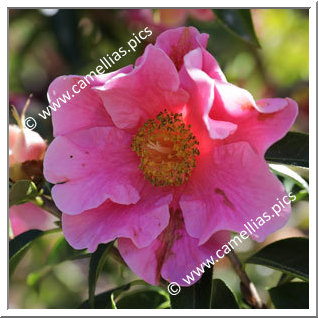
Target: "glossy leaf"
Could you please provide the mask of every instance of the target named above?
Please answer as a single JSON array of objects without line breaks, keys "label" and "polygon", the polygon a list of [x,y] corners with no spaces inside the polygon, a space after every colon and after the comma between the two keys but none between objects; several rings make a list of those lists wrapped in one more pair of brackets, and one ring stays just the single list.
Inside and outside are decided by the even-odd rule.
[{"label": "glossy leaf", "polygon": [[278,287],[278,285],[282,285],[288,283],[294,279],[295,277],[291,275],[284,273],[282,273],[277,285]]},{"label": "glossy leaf", "polygon": [[209,269],[206,269],[200,280],[195,284],[189,287],[181,287],[180,292],[176,295],[170,295],[171,308],[176,309],[188,308],[189,309],[204,309],[211,308],[212,284],[213,268]]},{"label": "glossy leaf", "polygon": [[307,134],[295,132],[288,132],[286,136],[270,147],[265,154],[265,159],[271,162],[299,166],[309,168],[309,137]]},{"label": "glossy leaf", "polygon": [[250,43],[257,47],[260,47],[260,45],[255,32],[252,19],[250,9],[214,9],[213,11],[218,19],[226,28],[245,41]]},{"label": "glossy leaf", "polygon": [[61,231],[60,227],[55,229],[50,230],[46,231],[43,231],[35,229],[30,230],[20,234],[13,239],[9,241],[9,268],[10,276],[11,276],[14,270],[25,254],[30,247],[33,241],[38,238],[45,235]]},{"label": "glossy leaf", "polygon": [[64,237],[60,237],[53,247],[50,254],[49,254],[47,262],[48,265],[55,265],[64,261],[83,257],[88,257],[91,255],[87,253],[85,253],[85,250],[76,250],[71,247],[65,239]]},{"label": "glossy leaf", "polygon": [[276,164],[269,164],[270,168],[276,175],[281,176],[285,178],[290,178],[296,184],[301,188],[307,190],[308,193],[309,191],[309,186],[306,180],[301,177],[301,176],[291,169],[284,165]]},{"label": "glossy leaf", "polygon": [[[137,280],[130,283],[121,286],[110,290],[99,294],[94,297],[94,308],[97,309],[109,309],[113,308],[113,302],[111,298],[112,296],[110,295],[114,294],[118,295],[122,292],[129,290],[132,286],[137,285],[142,285],[147,284],[141,280]],[[89,299],[87,299],[78,307],[81,309],[87,309],[91,308],[90,305]]]},{"label": "glossy leaf", "polygon": [[33,199],[37,196],[38,193],[36,185],[31,181],[29,180],[20,180],[13,185],[9,193],[9,206],[22,204],[27,202]]},{"label": "glossy leaf", "polygon": [[12,275],[16,267],[23,257],[29,248],[31,244],[33,241],[44,233],[43,231],[37,230],[33,229],[35,230],[30,230],[21,234],[17,236],[9,242],[9,270],[10,276]]},{"label": "glossy leaf", "polygon": [[290,282],[285,284],[269,289],[269,293],[271,297],[272,302],[277,309],[309,309],[309,284],[304,282]]},{"label": "glossy leaf", "polygon": [[246,262],[266,266],[275,269],[294,276],[306,281],[308,281],[309,277],[309,240],[306,238],[302,238],[290,238],[278,241],[266,246],[248,259]]},{"label": "glossy leaf", "polygon": [[97,281],[100,273],[104,265],[110,249],[113,244],[113,242],[106,244],[100,244],[95,252],[92,254],[89,267],[89,275],[88,279],[89,287],[89,303],[91,307],[91,308],[95,308],[94,305],[94,297],[96,286]]},{"label": "glossy leaf", "polygon": [[212,285],[212,301],[211,308],[216,309],[238,309],[239,307],[236,298],[234,294],[231,290],[222,280],[218,279],[214,279]]},{"label": "glossy leaf", "polygon": [[302,200],[304,201],[308,201],[309,199],[309,194],[307,190],[300,190],[296,195],[296,200],[293,202],[297,202]]},{"label": "glossy leaf", "polygon": [[125,295],[119,299],[116,303],[117,309],[156,309],[169,300],[168,296],[162,292],[158,290],[147,290],[138,290]]}]

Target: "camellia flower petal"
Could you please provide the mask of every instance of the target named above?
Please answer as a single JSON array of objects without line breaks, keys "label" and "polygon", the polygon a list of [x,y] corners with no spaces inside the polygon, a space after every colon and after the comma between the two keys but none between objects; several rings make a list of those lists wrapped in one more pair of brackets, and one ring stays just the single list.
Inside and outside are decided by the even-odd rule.
[{"label": "camellia flower petal", "polygon": [[[128,66],[117,71],[97,77],[93,75],[79,76],[61,76],[55,79],[50,85],[48,91],[48,97],[51,107],[55,107],[58,111],[52,111],[52,117],[54,133],[54,136],[62,135],[84,128],[114,126],[109,116],[105,110],[99,97],[93,92],[93,88],[100,85],[121,74],[131,72],[132,66]],[[63,98],[66,103],[64,103],[59,99]],[[94,109],[91,108],[90,104],[94,104]],[[75,90],[74,94],[70,94],[69,92],[73,92]]]},{"label": "camellia flower petal", "polygon": [[212,257],[217,260],[215,252],[224,244],[230,240],[230,233],[227,231],[220,231],[209,239],[205,244],[199,245],[198,239],[191,237],[185,229],[181,211],[177,210],[174,215],[170,220],[168,227],[149,245],[143,248],[139,248],[133,244],[132,240],[125,238],[120,238],[118,242],[118,247],[120,252],[124,259],[134,271],[138,275],[142,277],[148,282],[155,285],[158,284],[161,276],[168,281],[177,283],[181,286],[188,286],[193,284],[201,277],[193,275],[194,279],[190,281],[190,285],[182,279],[186,279],[186,275],[190,273],[198,267],[200,268],[201,263]]},{"label": "camellia flower petal", "polygon": [[[186,285],[182,278],[215,253],[230,237],[230,231],[242,231],[245,222],[254,220],[286,194],[280,182],[270,171],[263,155],[268,147],[285,135],[292,125],[297,115],[297,104],[289,98],[263,99],[255,102],[250,93],[228,82],[214,57],[206,49],[208,35],[199,33],[194,27],[169,30],[159,36],[155,45],[149,45],[142,56],[137,59],[135,68],[121,70],[107,78],[98,76],[86,95],[79,95],[72,102],[73,109],[83,109],[83,113],[76,113],[77,123],[67,117],[55,116],[53,123],[57,138],[52,142],[46,155],[44,172],[49,181],[56,183],[52,191],[55,202],[63,213],[63,230],[68,241],[75,248],[95,250],[99,243],[106,243],[118,238],[119,251],[129,266],[140,276],[151,284],[158,284],[160,277]],[[282,209],[281,215],[263,225],[252,237],[259,242],[285,224],[290,216],[290,204]],[[63,86],[63,79],[58,79],[59,91],[66,90],[70,84]]]},{"label": "camellia flower petal", "polygon": [[[270,172],[264,159],[259,157],[247,142],[238,142],[214,148],[211,155],[206,157],[193,173],[186,189],[180,199],[180,206],[183,212],[187,229],[190,235],[200,238],[200,243],[204,243],[215,233],[220,230],[229,229],[238,233],[244,229],[244,223],[255,221],[264,211],[272,215],[271,207],[277,202],[277,198],[281,198],[286,195],[284,188],[280,181]],[[290,213],[290,207],[288,204],[281,212],[279,217],[263,224],[253,236],[256,241],[263,241],[270,232],[271,233],[282,227],[288,220]],[[206,171],[214,171],[207,175]]]},{"label": "camellia flower petal", "polygon": [[172,200],[172,194],[161,189],[155,188],[147,183],[142,190],[140,194],[142,198],[135,204],[125,205],[115,204],[110,199],[98,207],[75,216],[71,216],[65,213],[63,215],[63,230],[66,237],[72,246],[79,249],[86,248],[93,252],[101,242],[108,242],[119,237],[130,238],[137,247],[144,247],[150,244],[165,228],[168,224],[169,220],[169,205]]},{"label": "camellia flower petal", "polygon": [[[137,203],[140,198],[139,191],[143,184],[142,173],[136,167],[138,163],[137,159],[130,147],[132,140],[132,136],[124,131],[114,127],[95,127],[74,132],[65,136],[59,136],[53,141],[48,150],[44,163],[44,173],[48,182],[59,183],[52,188],[52,196],[58,208],[64,212],[70,214],[78,214],[84,211],[97,207],[109,198],[115,203],[126,204]],[[55,169],[50,169],[53,165],[55,165]]]},{"label": "camellia flower petal", "polygon": [[139,61],[139,65],[131,72],[125,75],[115,78],[103,86],[97,88],[107,111],[110,115],[115,125],[119,128],[132,130],[137,128],[148,119],[154,117],[161,111],[163,106],[168,110],[172,112],[180,112],[187,101],[188,95],[184,90],[180,89],[180,82],[178,74],[171,59],[161,50],[151,45],[146,48],[144,55]]}]

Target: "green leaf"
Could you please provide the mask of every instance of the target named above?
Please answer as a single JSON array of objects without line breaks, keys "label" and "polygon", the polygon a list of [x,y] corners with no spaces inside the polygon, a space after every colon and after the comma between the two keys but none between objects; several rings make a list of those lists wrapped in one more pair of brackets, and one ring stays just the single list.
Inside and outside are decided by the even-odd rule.
[{"label": "green leaf", "polygon": [[[129,290],[132,286],[137,285],[143,285],[146,283],[140,280],[137,280],[132,282],[116,288],[110,290],[99,294],[94,297],[94,308],[97,309],[112,309],[113,307],[113,302],[111,298],[112,297],[111,295],[115,293],[117,295],[124,291],[125,291]],[[87,299],[78,307],[81,309],[89,309],[91,308],[90,304],[89,299]]]},{"label": "green leaf", "polygon": [[30,246],[33,241],[44,233],[43,231],[37,230],[30,230],[28,231],[23,233],[17,236],[9,242],[9,272],[10,278],[13,273],[16,267],[26,253]]},{"label": "green leaf", "polygon": [[291,275],[284,273],[282,273],[280,278],[277,284],[277,286],[282,285],[288,283],[294,279],[295,277]]},{"label": "green leaf", "polygon": [[28,250],[33,242],[38,238],[45,235],[58,232],[62,230],[60,228],[56,228],[47,231],[35,230],[37,229],[30,230],[22,233],[9,241],[9,276],[11,277],[16,267]]},{"label": "green leaf", "polygon": [[40,285],[43,279],[45,279],[50,272],[51,272],[52,268],[51,266],[45,266],[41,268],[40,269],[29,274],[28,273],[27,280],[27,285],[33,288],[36,292],[40,292]]},{"label": "green leaf", "polygon": [[71,247],[68,243],[63,236],[62,237],[58,239],[58,240],[53,247],[48,257],[47,264],[50,265],[55,265],[67,260],[75,259],[82,256],[84,257],[88,257],[91,255],[87,253],[84,252],[87,250],[76,250]]},{"label": "green leaf", "polygon": [[309,186],[306,180],[301,177],[301,176],[291,169],[284,165],[276,164],[269,164],[270,168],[276,175],[291,179],[296,184],[301,188],[306,190],[308,194],[309,190]]},{"label": "green leaf", "polygon": [[255,32],[252,19],[250,9],[213,9],[214,13],[223,26],[224,26],[233,33],[238,36],[245,41],[257,47],[260,47],[260,45]]},{"label": "green leaf", "polygon": [[304,190],[300,190],[296,195],[296,199],[295,199],[294,203],[299,201],[304,200],[308,201],[309,197],[309,195],[308,191],[303,189]]},{"label": "green leaf", "polygon": [[127,294],[121,297],[116,301],[116,305],[118,309],[156,309],[169,300],[168,296],[163,293],[163,291],[157,290],[150,290],[145,289],[141,290],[138,290]]},{"label": "green leaf", "polygon": [[266,246],[248,259],[246,262],[265,266],[281,271],[284,273],[292,275],[306,281],[310,280],[309,279],[309,240],[306,238],[300,238],[291,238],[285,239],[278,241]]},{"label": "green leaf", "polygon": [[170,295],[171,308],[176,309],[181,309],[185,308],[190,309],[207,309],[211,308],[212,284],[213,268],[209,268],[211,269],[206,269],[200,280],[195,284],[189,287],[181,287],[180,292],[176,295]]},{"label": "green leaf", "polygon": [[91,307],[91,308],[95,308],[94,306],[94,302],[96,285],[99,275],[104,265],[109,251],[113,244],[113,242],[111,242],[107,244],[100,244],[97,249],[91,256],[91,258],[89,268],[89,275],[88,279],[89,289],[89,303]]},{"label": "green leaf", "polygon": [[308,134],[301,133],[295,132],[288,132],[286,136],[282,139],[277,142],[268,149],[265,155],[265,159],[271,162],[279,163],[298,166],[309,168],[309,138]]},{"label": "green leaf", "polygon": [[212,293],[212,284],[213,272],[213,268],[209,269],[205,269],[205,271],[201,278],[195,285],[195,308],[204,308],[208,309],[211,308],[211,304],[212,300],[211,301]]},{"label": "green leaf", "polygon": [[9,193],[9,208],[13,205],[17,205],[25,203],[31,200],[35,199],[38,193],[36,185],[31,181],[29,180],[20,180],[13,185]]},{"label": "green leaf", "polygon": [[218,279],[214,279],[212,285],[212,303],[211,308],[216,309],[238,309],[239,307],[238,303],[234,294],[231,290],[222,280]]},{"label": "green leaf", "polygon": [[275,308],[280,309],[309,309],[309,284],[304,282],[291,282],[269,289],[272,302],[275,306]]}]

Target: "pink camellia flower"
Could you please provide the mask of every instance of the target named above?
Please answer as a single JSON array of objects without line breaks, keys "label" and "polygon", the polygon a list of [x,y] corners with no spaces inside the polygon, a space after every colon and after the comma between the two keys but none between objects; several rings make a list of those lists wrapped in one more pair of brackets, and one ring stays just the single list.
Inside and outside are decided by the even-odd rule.
[{"label": "pink camellia flower", "polygon": [[[118,238],[118,248],[124,259],[135,273],[151,284],[158,284],[160,277],[187,286],[181,279],[217,251],[230,237],[230,231],[242,232],[244,223],[261,215],[286,194],[281,183],[270,171],[263,155],[267,148],[285,135],[292,125],[297,114],[297,104],[289,98],[265,99],[255,102],[250,93],[227,82],[216,61],[206,49],[208,35],[199,33],[194,27],[171,29],[158,37],[155,45],[148,45],[134,68],[130,66],[106,75],[99,76],[64,107],[53,114],[54,140],[49,147],[44,162],[44,172],[47,180],[56,184],[51,192],[57,206],[63,212],[62,225],[66,239],[74,248],[94,251],[100,243],[105,243]],[[285,225],[290,213],[290,207],[286,206],[275,220],[265,223],[252,238],[258,241]],[[49,100],[54,100],[84,77],[76,76],[61,76],[50,85],[48,93]]]},{"label": "pink camellia flower", "polygon": [[[47,147],[46,143],[38,133],[27,129],[23,129],[15,125],[9,125],[9,166],[10,168],[20,163],[33,160],[42,160]],[[29,202],[24,204],[11,206],[9,209],[9,215],[11,226],[14,236],[18,235],[25,231],[32,229],[39,229],[44,230],[48,229],[50,224],[53,224],[53,217],[39,207],[35,204]]]}]

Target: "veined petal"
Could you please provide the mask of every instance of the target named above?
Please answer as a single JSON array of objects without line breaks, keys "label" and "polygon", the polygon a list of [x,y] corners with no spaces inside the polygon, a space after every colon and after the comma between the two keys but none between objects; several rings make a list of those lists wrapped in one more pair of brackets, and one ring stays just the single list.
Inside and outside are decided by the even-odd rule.
[{"label": "veined petal", "polygon": [[47,151],[44,162],[44,173],[47,180],[53,183],[60,183],[53,186],[52,193],[55,202],[59,209],[65,213],[72,214],[77,214],[89,209],[97,207],[108,199],[121,204],[128,204],[135,203],[140,199],[139,191],[143,184],[143,177],[138,168],[138,161],[137,157],[130,148],[132,139],[131,135],[114,127],[98,127],[84,130],[63,136],[57,137],[50,145]]},{"label": "veined petal", "polygon": [[[201,244],[207,241],[216,231],[225,230],[239,232],[244,230],[244,224],[252,220],[264,224],[253,234],[253,238],[258,241],[263,241],[266,236],[274,232],[286,224],[290,214],[290,205],[286,204],[282,209],[279,216],[275,215],[271,207],[287,195],[281,182],[271,173],[265,160],[259,155],[245,142],[241,142],[217,147],[214,151],[212,158],[205,158],[193,173],[192,177],[180,199],[180,206],[182,210],[187,230],[191,236],[199,238]],[[267,212],[270,216],[270,220],[263,221],[257,217],[263,217],[263,212]]]}]

